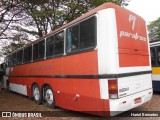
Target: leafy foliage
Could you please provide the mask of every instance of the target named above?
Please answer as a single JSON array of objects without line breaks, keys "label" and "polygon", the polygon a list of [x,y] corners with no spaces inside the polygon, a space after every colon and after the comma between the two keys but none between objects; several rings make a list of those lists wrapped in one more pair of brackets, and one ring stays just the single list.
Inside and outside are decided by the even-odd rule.
[{"label": "leafy foliage", "polygon": [[69,22],[85,13],[94,8],[104,3],[108,2],[112,2],[118,5],[124,6],[127,5],[130,0],[1,0],[0,3],[0,13],[2,14],[0,17],[0,41],[3,42],[3,55],[6,55],[15,50],[23,46],[28,42],[29,42],[33,39],[40,37],[61,26],[64,24]]},{"label": "leafy foliage", "polygon": [[156,19],[158,20],[153,21],[147,26],[148,28],[149,33],[149,37],[150,41],[153,41],[151,42],[156,41],[160,41],[160,18]]}]

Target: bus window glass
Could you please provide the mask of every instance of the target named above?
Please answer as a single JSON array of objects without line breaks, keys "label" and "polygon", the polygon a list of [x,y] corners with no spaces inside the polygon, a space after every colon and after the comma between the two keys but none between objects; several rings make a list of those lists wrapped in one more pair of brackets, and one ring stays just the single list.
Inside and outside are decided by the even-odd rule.
[{"label": "bus window glass", "polygon": [[24,60],[23,58],[24,63],[29,62],[31,62],[32,58],[32,46],[30,46],[24,49]]},{"label": "bus window glass", "polygon": [[155,67],[156,63],[155,50],[155,48],[150,48],[151,54],[151,63],[153,67],[154,65]]},{"label": "bus window glass", "polygon": [[38,59],[44,59],[44,55],[45,47],[45,41],[43,40],[39,42],[38,53]]},{"label": "bus window glass", "polygon": [[9,60],[10,66],[13,66],[13,57],[12,56],[14,55],[10,55],[9,59],[11,60]]},{"label": "bus window glass", "polygon": [[64,50],[64,32],[61,32],[55,35],[55,50],[54,55],[59,55],[63,54]]},{"label": "bus window glass", "polygon": [[17,64],[22,64],[23,51],[21,49],[18,53],[17,51]]},{"label": "bus window glass", "polygon": [[45,41],[43,40],[39,42],[34,44],[33,47],[33,60],[36,61],[34,60],[39,60],[44,59],[45,45]]},{"label": "bus window glass", "polygon": [[160,64],[160,47],[157,47],[156,50],[157,56],[157,60],[159,66]]},{"label": "bus window glass", "polygon": [[28,49],[28,60],[29,62],[32,61],[32,46],[29,46]]},{"label": "bus window glass", "polygon": [[37,60],[38,58],[38,43],[37,43],[33,45],[33,60]]},{"label": "bus window glass", "polygon": [[24,57],[23,62],[25,63],[27,61],[28,51],[27,53],[27,48],[25,48],[24,51]]},{"label": "bus window glass", "polygon": [[24,50],[24,57],[23,62],[25,63],[27,60],[27,52],[28,54],[27,49],[26,47]]},{"label": "bus window glass", "polygon": [[9,55],[8,57],[8,67],[12,66],[11,65],[10,62],[11,64],[10,60],[11,62],[10,57]]},{"label": "bus window glass", "polygon": [[14,53],[13,56],[13,65],[16,65],[17,63],[17,53]]},{"label": "bus window glass", "polygon": [[96,16],[92,17],[86,20],[81,22],[77,25],[71,27],[67,29],[67,53],[73,52],[76,51],[80,51],[91,48],[95,47],[96,43],[96,39],[97,35],[96,33],[97,29],[96,24],[96,17],[94,17]]},{"label": "bus window glass", "polygon": [[79,36],[79,25],[77,25],[72,27],[68,29],[67,30],[67,52],[69,52],[73,51],[78,50],[78,46]]},{"label": "bus window glass", "polygon": [[80,49],[90,48],[91,47],[95,46],[96,36],[96,17],[93,17],[80,23]]},{"label": "bus window glass", "polygon": [[46,56],[47,58],[53,56],[54,52],[54,36],[51,36],[47,38],[46,41]]},{"label": "bus window glass", "polygon": [[4,61],[5,65],[5,67],[8,67],[8,57],[6,57]]}]

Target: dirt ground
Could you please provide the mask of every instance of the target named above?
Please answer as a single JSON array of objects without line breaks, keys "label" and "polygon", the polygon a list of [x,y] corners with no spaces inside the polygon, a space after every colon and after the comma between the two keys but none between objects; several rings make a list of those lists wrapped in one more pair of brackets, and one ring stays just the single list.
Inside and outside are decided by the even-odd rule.
[{"label": "dirt ground", "polygon": [[[0,112],[5,111],[18,111],[22,112],[29,111],[35,111],[39,112],[40,111],[49,111],[49,114],[52,114],[52,117],[33,118],[22,118],[20,119],[25,119],[44,120],[48,120],[52,119],[57,120],[101,120],[106,119],[106,118],[95,116],[87,114],[81,113],[65,110],[61,108],[52,109],[48,108],[47,107],[45,104],[39,105],[35,104],[33,100],[28,98],[28,97],[18,94],[17,93],[5,90],[0,90]],[[135,111],[160,111],[160,93],[155,93],[153,96],[152,100],[145,104],[141,106],[134,109],[132,110]],[[149,117],[113,117],[109,119],[116,120],[117,120],[117,118],[120,120],[134,120],[141,119],[139,120],[148,119],[146,120],[152,119],[156,119],[158,120],[159,117],[152,117],[154,118]],[[0,120],[7,119],[11,119],[16,120],[20,118],[4,118],[0,117]]]}]

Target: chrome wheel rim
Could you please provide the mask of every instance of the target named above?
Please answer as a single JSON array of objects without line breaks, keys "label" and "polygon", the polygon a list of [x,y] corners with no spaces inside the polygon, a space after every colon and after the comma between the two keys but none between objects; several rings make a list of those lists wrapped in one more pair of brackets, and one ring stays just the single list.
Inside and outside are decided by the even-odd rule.
[{"label": "chrome wheel rim", "polygon": [[48,104],[52,104],[53,102],[54,97],[53,99],[53,93],[51,89],[47,89],[45,97]]},{"label": "chrome wheel rim", "polygon": [[36,86],[34,89],[34,96],[35,100],[39,100],[40,96],[40,92],[38,88]]}]

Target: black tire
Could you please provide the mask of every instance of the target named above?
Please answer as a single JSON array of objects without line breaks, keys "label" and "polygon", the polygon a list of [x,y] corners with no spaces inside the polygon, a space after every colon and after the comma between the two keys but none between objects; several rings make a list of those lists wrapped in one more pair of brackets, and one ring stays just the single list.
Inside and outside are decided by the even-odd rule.
[{"label": "black tire", "polygon": [[46,86],[45,89],[44,99],[48,107],[54,109],[55,107],[55,100],[54,93],[51,87],[50,86]]},{"label": "black tire", "polygon": [[40,105],[42,102],[42,93],[39,86],[36,84],[34,86],[33,84],[32,91],[32,96],[36,104]]}]

